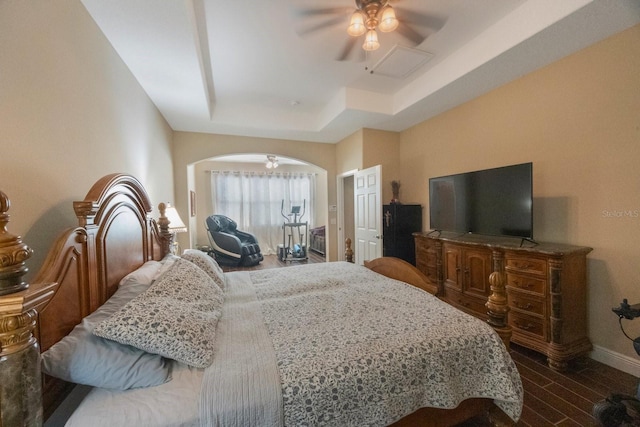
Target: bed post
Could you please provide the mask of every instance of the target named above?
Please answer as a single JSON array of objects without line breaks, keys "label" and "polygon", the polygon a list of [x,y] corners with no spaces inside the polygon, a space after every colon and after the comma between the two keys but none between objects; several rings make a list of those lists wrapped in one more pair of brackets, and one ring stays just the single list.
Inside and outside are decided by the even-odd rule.
[{"label": "bed post", "polygon": [[36,307],[51,298],[55,284],[31,287],[21,279],[28,270],[24,262],[32,255],[32,249],[22,242],[21,238],[8,232],[7,227],[10,202],[7,196],[0,190],[0,426],[41,426],[43,421],[42,398],[42,380],[40,366],[40,353],[38,343],[34,335],[37,318]]},{"label": "bed post", "polygon": [[169,221],[166,215],[166,204],[161,202],[158,206],[159,212],[159,218],[157,222],[158,226],[160,230],[160,235],[163,237],[161,241],[162,247],[162,253],[166,255],[166,254],[173,253],[174,239],[175,235],[169,231]]},{"label": "bed post", "polygon": [[345,239],[345,260],[348,262],[352,263],[354,262],[353,255],[353,251],[351,247],[352,242],[350,238]]},{"label": "bed post", "polygon": [[507,318],[509,309],[506,290],[506,277],[503,252],[496,250],[492,251],[493,267],[493,271],[489,277],[490,288],[491,292],[485,305],[487,309],[488,322],[496,331],[509,351],[510,347],[510,341],[512,334],[512,329],[508,324]]},{"label": "bed post", "polygon": [[507,301],[506,290],[505,285],[506,281],[504,272],[494,271],[489,277],[491,293],[486,304],[488,317],[488,322],[496,331],[509,351],[510,346],[510,341],[512,334],[512,329],[507,322],[507,317],[509,309]]}]

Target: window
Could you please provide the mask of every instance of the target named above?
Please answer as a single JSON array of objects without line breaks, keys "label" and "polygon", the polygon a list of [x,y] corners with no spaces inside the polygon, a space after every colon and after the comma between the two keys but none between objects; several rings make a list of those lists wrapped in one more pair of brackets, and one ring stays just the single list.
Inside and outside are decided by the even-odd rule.
[{"label": "window", "polygon": [[271,173],[212,171],[211,176],[211,184],[213,207],[212,213],[225,215],[237,222],[239,230],[247,231],[255,235],[259,243],[263,254],[276,254],[278,244],[283,243],[283,223],[289,220],[282,214],[289,215],[292,206],[301,206],[299,220],[313,225],[313,206],[315,198],[315,174],[301,173]]}]

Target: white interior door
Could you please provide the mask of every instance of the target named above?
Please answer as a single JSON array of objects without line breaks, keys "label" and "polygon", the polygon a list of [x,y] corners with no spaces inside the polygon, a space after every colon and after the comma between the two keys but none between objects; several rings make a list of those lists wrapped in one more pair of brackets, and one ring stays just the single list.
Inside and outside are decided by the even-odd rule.
[{"label": "white interior door", "polygon": [[355,173],[354,180],[355,228],[355,243],[353,247],[355,254],[355,263],[361,265],[367,260],[371,260],[382,256],[383,251],[382,238],[382,225],[381,176],[381,166],[378,165]]}]

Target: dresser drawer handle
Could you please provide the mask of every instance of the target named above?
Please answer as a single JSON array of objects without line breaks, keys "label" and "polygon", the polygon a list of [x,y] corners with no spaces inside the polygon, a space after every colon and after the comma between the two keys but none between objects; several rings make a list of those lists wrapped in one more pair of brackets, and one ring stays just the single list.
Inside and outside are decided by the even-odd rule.
[{"label": "dresser drawer handle", "polygon": [[514,304],[516,307],[524,310],[528,310],[534,307],[533,306],[531,303],[529,303],[523,304],[517,301],[515,301]]},{"label": "dresser drawer handle", "polygon": [[516,268],[523,269],[529,269],[533,267],[533,264],[527,263],[515,263]]},{"label": "dresser drawer handle", "polygon": [[516,286],[520,288],[530,289],[534,286],[533,285],[532,283],[522,283],[519,281],[514,279],[513,284]]},{"label": "dresser drawer handle", "polygon": [[517,322],[515,322],[515,323],[518,328],[526,331],[531,329],[536,325],[529,323],[525,325],[523,325]]}]

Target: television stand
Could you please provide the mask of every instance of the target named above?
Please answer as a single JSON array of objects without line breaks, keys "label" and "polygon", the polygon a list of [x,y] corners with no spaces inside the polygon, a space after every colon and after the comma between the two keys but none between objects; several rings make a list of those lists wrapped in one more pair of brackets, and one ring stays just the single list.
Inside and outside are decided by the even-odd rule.
[{"label": "television stand", "polygon": [[593,248],[560,244],[536,242],[535,246],[523,246],[518,238],[487,236],[472,234],[458,235],[454,233],[442,232],[436,236],[427,232],[414,233],[416,252],[416,265],[438,289],[438,297],[461,310],[484,320],[488,320],[486,304],[491,291],[488,277],[495,272],[499,272],[506,285],[508,312],[508,325],[513,330],[510,341],[547,355],[550,368],[560,371],[566,369],[568,361],[588,352],[592,347],[587,337],[587,304],[586,300],[587,272],[586,256]]},{"label": "television stand", "polygon": [[520,247],[523,247],[523,244],[526,242],[532,243],[535,247],[536,246],[539,244],[534,239],[525,237],[522,237],[520,243]]}]

